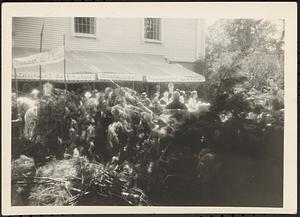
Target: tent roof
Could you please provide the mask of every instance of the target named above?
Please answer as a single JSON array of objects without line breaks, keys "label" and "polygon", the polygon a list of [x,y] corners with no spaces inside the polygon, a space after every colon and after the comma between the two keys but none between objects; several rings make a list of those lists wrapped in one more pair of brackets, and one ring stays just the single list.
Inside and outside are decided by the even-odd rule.
[{"label": "tent roof", "polygon": [[[74,82],[107,81],[111,80],[118,81],[136,81],[159,82],[203,82],[206,80],[203,76],[185,68],[179,64],[170,64],[166,62],[163,56],[157,55],[118,53],[103,52],[83,51],[66,51],[65,55],[66,59],[66,77],[68,82]],[[42,79],[61,82],[64,81],[63,72],[63,62],[60,62],[42,66]],[[39,80],[39,66],[33,66],[35,67],[17,68],[17,78],[21,80]],[[25,57],[40,52],[36,49],[24,48],[13,48],[13,58]]]}]

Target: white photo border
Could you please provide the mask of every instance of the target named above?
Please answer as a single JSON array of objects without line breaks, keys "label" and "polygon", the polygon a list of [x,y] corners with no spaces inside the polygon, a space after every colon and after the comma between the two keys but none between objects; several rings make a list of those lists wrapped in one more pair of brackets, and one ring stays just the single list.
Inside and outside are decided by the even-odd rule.
[{"label": "white photo border", "polygon": [[[138,213],[142,214],[175,213],[201,213],[205,214],[212,213],[241,213],[245,214],[252,213],[263,214],[272,213],[293,214],[297,212],[297,2],[227,2],[217,3],[189,2],[185,3],[181,2],[140,3],[84,3],[2,3],[2,10],[2,96],[2,214],[7,215],[15,215],[20,214],[24,215],[47,214],[113,214]],[[58,206],[53,207],[43,206],[11,206],[11,131],[10,133],[11,125],[11,81],[12,49],[12,17],[61,17],[92,16],[99,17],[142,17],[148,16],[174,18],[250,18],[285,19],[285,60],[284,64],[285,74],[285,112],[284,143],[284,177],[283,208],[253,207],[191,207],[187,206],[181,207],[166,207],[158,206],[142,207],[80,206],[70,206],[66,207]]]}]

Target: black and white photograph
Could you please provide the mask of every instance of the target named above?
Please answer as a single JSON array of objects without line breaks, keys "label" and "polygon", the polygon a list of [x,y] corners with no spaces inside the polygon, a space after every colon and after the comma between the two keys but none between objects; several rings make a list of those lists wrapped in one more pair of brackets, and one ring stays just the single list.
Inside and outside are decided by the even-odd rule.
[{"label": "black and white photograph", "polygon": [[193,17],[156,16],[114,17],[92,14],[87,16],[75,12],[73,16],[13,16],[11,20],[11,40],[10,93],[10,130],[10,153],[10,195],[8,203],[13,207],[63,206],[67,207],[86,206],[191,207],[253,207],[284,208],[284,177],[285,141],[286,133],[285,128],[286,102],[285,98],[286,82],[286,18],[255,17],[251,18]]}]

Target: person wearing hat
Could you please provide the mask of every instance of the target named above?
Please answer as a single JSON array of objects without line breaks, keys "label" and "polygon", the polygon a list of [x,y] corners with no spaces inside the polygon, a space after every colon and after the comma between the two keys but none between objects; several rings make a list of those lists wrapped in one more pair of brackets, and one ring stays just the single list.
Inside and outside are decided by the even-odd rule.
[{"label": "person wearing hat", "polygon": [[38,100],[38,98],[40,91],[36,90],[38,89],[33,89],[30,94],[30,95],[33,100]]},{"label": "person wearing hat", "polygon": [[181,103],[180,100],[180,96],[179,92],[175,91],[173,94],[173,101],[166,106],[165,108],[168,109],[180,109],[187,110],[187,106],[186,108],[185,104]]},{"label": "person wearing hat", "polygon": [[149,107],[151,103],[151,101],[147,96],[146,92],[143,92],[141,95],[141,100],[143,104],[147,107]]}]

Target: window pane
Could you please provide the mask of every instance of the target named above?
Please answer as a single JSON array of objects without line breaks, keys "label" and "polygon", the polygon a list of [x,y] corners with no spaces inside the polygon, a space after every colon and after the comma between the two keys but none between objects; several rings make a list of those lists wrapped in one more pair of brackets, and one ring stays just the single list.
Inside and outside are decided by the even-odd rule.
[{"label": "window pane", "polygon": [[91,24],[90,27],[90,32],[91,34],[95,34],[94,29],[94,24]]},{"label": "window pane", "polygon": [[78,18],[78,22],[81,26],[82,24],[82,18]]},{"label": "window pane", "polygon": [[161,40],[161,21],[162,20],[158,19],[158,34],[159,32],[158,36],[158,40]]},{"label": "window pane", "polygon": [[76,16],[74,23],[75,27],[75,31],[76,33],[79,32],[78,22],[78,18]]},{"label": "window pane", "polygon": [[145,33],[145,38],[149,39],[150,37],[149,33],[150,29],[150,25],[149,21],[150,23],[149,18],[146,18],[144,19],[145,25],[144,29]]},{"label": "window pane", "polygon": [[90,25],[88,23],[87,25],[87,33],[91,33],[90,29]]},{"label": "window pane", "polygon": [[74,29],[75,33],[91,34],[95,34],[95,18],[91,17],[75,17],[74,22]]},{"label": "window pane", "polygon": [[155,20],[154,25],[154,31],[155,35],[154,33],[154,39],[157,40],[158,40],[157,35],[158,32],[157,27],[157,20]]},{"label": "window pane", "polygon": [[91,30],[91,34],[95,34],[94,28],[95,26],[94,18],[90,18],[90,24]]},{"label": "window pane", "polygon": [[144,19],[145,23],[144,29],[145,33],[144,36],[146,39],[159,40],[160,40],[160,19],[158,18],[146,18]]},{"label": "window pane", "polygon": [[156,39],[159,40],[159,29],[158,28],[159,26],[157,24],[156,29],[157,27],[156,35]]},{"label": "window pane", "polygon": [[89,26],[89,25],[84,26],[86,27],[86,33],[90,34],[88,33],[90,33]]},{"label": "window pane", "polygon": [[158,23],[157,30],[158,34],[157,37],[159,41],[160,39],[161,32],[160,29],[160,19],[158,19]]}]

